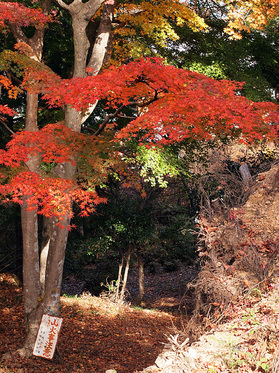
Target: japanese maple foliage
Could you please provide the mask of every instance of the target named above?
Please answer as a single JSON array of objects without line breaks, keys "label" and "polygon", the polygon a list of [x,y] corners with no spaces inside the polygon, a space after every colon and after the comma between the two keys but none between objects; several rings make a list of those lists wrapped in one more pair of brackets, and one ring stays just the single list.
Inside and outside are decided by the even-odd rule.
[{"label": "japanese maple foliage", "polygon": [[[15,115],[15,111],[8,107],[4,105],[1,105],[0,103],[0,112],[0,119],[4,121],[6,115],[11,116]],[[3,116],[1,116],[2,114],[5,116]]]},{"label": "japanese maple foliage", "polygon": [[[62,219],[67,212],[71,211],[73,200],[80,206],[82,216],[92,213],[96,204],[105,202],[105,198],[100,198],[93,188],[107,177],[107,169],[112,166],[119,153],[115,152],[109,160],[100,157],[99,153],[105,151],[109,154],[105,138],[100,142],[93,136],[86,136],[68,129],[61,123],[46,125],[42,130],[33,132],[23,131],[16,133],[7,145],[7,150],[0,150],[0,164],[7,167],[0,172],[0,176],[4,182],[0,187],[0,193],[3,197],[2,202],[9,202],[22,203],[22,196],[28,196],[29,210],[36,209],[39,213],[49,217],[56,216]],[[75,164],[79,162],[81,170],[78,174],[79,180],[67,180],[59,177],[56,173],[56,167],[65,162]],[[38,172],[31,172],[26,165],[31,154],[39,154],[42,164]],[[94,167],[94,173],[98,172],[98,177],[94,177],[94,182],[90,182],[90,170]],[[82,180],[84,168],[88,171],[86,180]]]},{"label": "japanese maple foliage", "polygon": [[0,2],[0,28],[5,28],[6,22],[14,24],[18,26],[28,26],[32,25],[38,27],[46,24],[52,21],[52,17],[48,15],[44,15],[41,9],[35,9],[29,8],[20,3],[14,2]]},{"label": "japanese maple foliage", "polygon": [[[158,145],[181,141],[186,138],[203,138],[208,139],[214,136],[239,136],[242,140],[251,141],[265,137],[273,138],[277,136],[279,118],[277,105],[270,103],[254,103],[239,94],[242,84],[228,81],[216,81],[201,74],[164,65],[160,59],[142,59],[117,68],[112,66],[99,75],[63,80],[43,65],[22,54],[11,52],[6,60],[17,64],[23,80],[20,88],[35,93],[41,93],[50,106],[70,105],[80,111],[86,112],[89,105],[97,100],[106,100],[107,109],[116,111],[115,120],[126,106],[138,107],[139,115],[126,126],[119,130],[117,120],[105,124],[102,129],[110,129],[110,135],[114,134],[114,142],[136,136],[141,141],[149,145],[153,142]],[[29,172],[26,168],[28,157],[33,154],[40,154],[42,162],[52,164],[54,172],[56,164],[68,162],[75,164],[81,159],[89,165],[82,180],[90,179],[90,167],[94,169],[96,181],[102,181],[100,176],[96,177],[97,172],[105,178],[111,165],[117,161],[118,153],[114,149],[111,141],[77,133],[60,123],[46,126],[42,130],[33,132],[24,131],[17,133],[7,146],[7,151],[0,152],[0,163],[11,168],[17,169],[7,183],[1,186],[0,193],[8,196],[8,200],[19,202],[22,195],[29,195],[29,208],[39,207],[39,212],[47,216],[61,216],[71,209],[71,205],[74,200],[80,203],[83,215],[89,213],[94,205],[101,201],[92,188],[87,192],[88,185],[80,184],[73,180],[60,179],[52,172],[46,173],[41,170],[37,173]],[[111,156],[106,158],[98,157],[104,151]],[[0,107],[3,113],[10,114],[8,108]],[[11,83],[6,83],[7,90],[12,90]],[[104,149],[100,149],[101,144],[106,144]]]},{"label": "japanese maple foliage", "polygon": [[[264,135],[273,139],[277,136],[278,114],[278,107],[270,102],[259,103],[251,102],[240,94],[242,83],[227,81],[217,81],[204,75],[195,72],[164,65],[161,59],[142,59],[117,68],[112,66],[97,76],[88,76],[84,78],[75,78],[64,81],[48,70],[36,71],[35,75],[25,72],[23,84],[25,89],[43,94],[43,98],[52,106],[70,105],[76,109],[85,112],[91,103],[101,99],[107,101],[107,108],[115,109],[132,105],[143,108],[148,106],[148,110],[142,110],[140,115],[117,134],[117,139],[135,136],[144,129],[145,133],[141,138],[163,143],[180,141],[187,137],[210,138],[215,135],[241,136],[243,140],[250,141],[254,139],[262,139]],[[115,76],[120,77],[116,83]]]}]

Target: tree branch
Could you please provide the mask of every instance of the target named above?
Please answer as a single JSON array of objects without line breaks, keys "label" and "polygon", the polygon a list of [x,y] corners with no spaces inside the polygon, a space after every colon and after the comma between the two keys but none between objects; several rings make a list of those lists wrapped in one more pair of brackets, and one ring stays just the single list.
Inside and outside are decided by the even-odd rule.
[{"label": "tree branch", "polygon": [[106,116],[104,121],[99,128],[94,134],[94,136],[98,136],[105,128],[107,124],[108,124],[110,120],[116,118],[121,111],[124,107],[124,105],[121,105],[115,112]]},{"label": "tree branch", "polygon": [[0,121],[4,126],[10,133],[15,134],[15,132],[11,130],[5,122],[1,119],[0,120]]},{"label": "tree branch", "polygon": [[12,33],[17,41],[18,42],[26,42],[24,43],[29,44],[29,40],[20,27],[17,25],[10,23],[9,26],[12,32]]},{"label": "tree branch", "polygon": [[105,0],[89,0],[88,2],[84,4],[83,13],[82,11],[85,20],[90,21],[90,20],[92,17],[102,5],[103,4]]},{"label": "tree branch", "polygon": [[114,5],[108,4],[104,4],[103,11],[95,42],[89,62],[87,67],[94,69],[91,75],[97,75],[101,68],[102,68],[103,62],[109,46],[109,42],[110,36],[112,29],[112,21],[114,10]]},{"label": "tree branch", "polygon": [[139,107],[144,107],[149,105],[154,102],[158,100],[158,97],[159,93],[163,92],[164,91],[159,91],[155,90],[155,93],[153,98],[148,101],[140,103],[139,103],[136,101],[134,101],[130,102],[130,105],[135,105]]},{"label": "tree branch", "polygon": [[128,119],[132,120],[138,118],[136,116],[132,117],[134,116],[119,115],[118,114],[118,118]]},{"label": "tree branch", "polygon": [[[121,116],[119,114],[121,111],[125,106],[126,105],[122,105],[113,113],[109,114],[106,116],[104,121],[99,128],[94,134],[94,136],[98,136],[105,128],[107,124],[108,124],[110,120],[115,118],[118,117],[132,119],[136,119],[135,117]],[[156,90],[153,98],[148,101],[143,103],[139,103],[135,101],[129,103],[129,107],[131,105],[135,105],[139,107],[144,107],[149,105],[154,102],[158,100],[158,95],[160,92]]]},{"label": "tree branch", "polygon": [[56,2],[60,7],[64,9],[69,10],[69,5],[68,5],[62,0],[56,0]]},{"label": "tree branch", "polygon": [[[97,75],[102,67],[104,63],[105,58],[108,54],[108,50],[110,46],[111,42],[112,22],[113,15],[114,11],[114,4],[104,4],[103,11],[95,42],[93,48],[91,56],[87,66],[88,67],[94,70],[89,75]],[[85,114],[82,119],[83,123],[85,122],[87,118],[91,115],[97,105],[97,101],[90,106]]]}]

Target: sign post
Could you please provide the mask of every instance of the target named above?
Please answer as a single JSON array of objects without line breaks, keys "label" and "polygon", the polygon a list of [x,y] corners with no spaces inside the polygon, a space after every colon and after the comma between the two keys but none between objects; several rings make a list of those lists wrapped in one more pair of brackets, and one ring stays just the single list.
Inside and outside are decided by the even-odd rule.
[{"label": "sign post", "polygon": [[43,314],[37,337],[34,347],[33,351],[33,355],[42,357],[48,359],[52,359],[55,351],[56,346],[58,339],[59,332],[62,324],[62,318],[48,315],[49,314]]}]

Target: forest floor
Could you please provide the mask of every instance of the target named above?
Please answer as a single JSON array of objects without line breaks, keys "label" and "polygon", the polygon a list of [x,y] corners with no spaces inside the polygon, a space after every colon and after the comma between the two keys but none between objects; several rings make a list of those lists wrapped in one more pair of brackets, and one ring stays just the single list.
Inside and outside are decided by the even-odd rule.
[{"label": "forest floor", "polygon": [[[98,297],[85,294],[79,297],[62,297],[62,311],[63,323],[58,345],[61,358],[55,357],[52,361],[34,357],[26,359],[13,358],[13,360],[0,362],[0,373],[71,372],[91,372],[104,373],[109,370],[119,373],[153,372],[220,373],[228,372],[255,373],[270,372],[279,373],[279,359],[278,349],[279,331],[279,283],[273,283],[268,287],[251,291],[244,296],[233,300],[224,311],[222,323],[215,323],[207,320],[204,325],[204,335],[190,346],[186,344],[182,349],[169,343],[170,350],[174,347],[177,360],[177,367],[174,359],[172,367],[158,366],[153,365],[157,358],[162,352],[169,336],[179,335],[180,345],[186,337],[183,333],[189,319],[179,313],[179,301],[182,295],[181,285],[190,275],[194,275],[194,269],[168,273],[146,276],[147,306],[158,305],[156,309],[135,308],[127,304],[119,306],[111,302],[108,296]],[[0,356],[7,352],[12,352],[21,346],[24,336],[22,293],[13,276],[1,274],[0,279],[0,292],[1,296],[0,311]],[[132,275],[130,283],[130,292],[136,289],[136,277]],[[185,368],[181,368],[181,359],[183,359]]]},{"label": "forest floor", "polygon": [[[87,294],[77,297],[62,297],[62,306],[61,315],[63,319],[62,329],[59,337],[58,348],[62,359],[55,358],[51,361],[35,357],[27,359],[14,358],[13,360],[0,363],[0,372],[10,373],[65,372],[92,372],[103,373],[110,369],[114,369],[119,373],[131,373],[145,368],[153,363],[167,341],[167,336],[176,333],[181,327],[181,318],[158,308],[161,307],[168,310],[177,309],[181,295],[182,282],[189,277],[189,271],[183,270],[166,274],[149,276],[146,277],[147,302],[150,307],[156,303],[159,307],[155,309],[146,309],[133,307],[127,304],[120,306],[111,302],[108,296],[98,297]],[[12,352],[21,346],[24,338],[24,325],[22,299],[22,290],[17,284],[13,276],[1,274],[0,279],[0,356],[7,352]],[[136,291],[136,279],[132,274],[130,285],[130,292]]]}]

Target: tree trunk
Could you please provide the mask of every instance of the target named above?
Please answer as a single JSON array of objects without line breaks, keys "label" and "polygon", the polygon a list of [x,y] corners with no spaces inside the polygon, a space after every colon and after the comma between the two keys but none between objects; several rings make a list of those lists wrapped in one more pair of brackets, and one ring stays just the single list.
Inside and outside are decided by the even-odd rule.
[{"label": "tree trunk", "polygon": [[48,254],[49,250],[50,240],[53,234],[51,230],[52,225],[50,219],[50,218],[44,216],[43,219],[42,236],[41,240],[40,255],[40,279],[42,296],[44,295],[45,291],[45,281],[47,262]]},{"label": "tree trunk", "polygon": [[48,253],[46,270],[45,283],[45,291],[43,304],[46,312],[52,314],[56,315],[60,315],[60,296],[64,262],[65,256],[65,252],[68,235],[68,227],[70,223],[70,219],[69,215],[64,217],[63,221],[59,223],[64,225],[62,227],[57,225],[58,221],[57,219],[52,219],[51,223],[52,225],[51,229],[52,233],[49,244],[49,249]]},{"label": "tree trunk", "polygon": [[126,257],[126,264],[125,269],[122,286],[119,300],[121,301],[119,302],[123,302],[124,299],[127,282],[129,269],[131,254],[131,245],[129,245]]},{"label": "tree trunk", "polygon": [[[40,303],[41,299],[40,268],[38,234],[38,217],[36,209],[28,211],[28,196],[24,196],[21,208],[21,216],[23,255],[23,289],[26,333],[26,337],[23,347],[17,351],[22,356],[30,356],[32,353],[38,329],[43,311],[43,309]],[[19,26],[11,25],[11,29],[17,41],[27,43],[32,48],[33,54],[32,58],[37,61],[41,60],[42,54],[44,31],[44,27],[37,28],[31,39],[28,39],[22,30]],[[33,132],[38,131],[37,115],[38,111],[38,95],[33,93],[27,92],[26,101],[26,107],[25,130]],[[31,154],[25,165],[30,172],[39,173],[39,168],[41,160],[39,154]],[[46,0],[42,2],[42,8],[46,15],[50,4],[50,0]]]},{"label": "tree trunk", "polygon": [[242,164],[239,169],[243,183],[244,189],[247,190],[248,190],[252,183],[252,178],[251,174],[249,170],[248,164],[244,163],[246,164]]},{"label": "tree trunk", "polygon": [[37,211],[28,211],[28,206],[27,197],[25,197],[21,209],[21,216],[23,240],[23,283],[24,305],[25,316],[26,334],[26,338],[23,347],[18,351],[21,356],[31,356],[41,317],[41,309],[38,308],[41,290],[40,284],[39,261],[38,238],[38,230]]},{"label": "tree trunk", "polygon": [[98,30],[96,40],[94,44],[91,56],[88,65],[89,68],[93,69],[92,75],[97,75],[104,63],[108,62],[112,47],[112,35],[111,37],[112,29],[112,21],[114,9],[114,5],[110,4],[105,4],[104,6],[100,24]]},{"label": "tree trunk", "polygon": [[37,211],[28,211],[27,197],[25,197],[22,206],[21,219],[22,223],[23,243],[23,280],[24,302],[25,314],[26,320],[30,320],[30,316],[37,306],[37,302],[40,295],[39,265],[38,237]]},{"label": "tree trunk", "polygon": [[122,277],[122,271],[124,263],[124,256],[122,253],[121,260],[121,261],[119,265],[118,276],[117,282],[116,297],[117,301],[119,298],[119,294],[120,288]]},{"label": "tree trunk", "polygon": [[[39,326],[42,313],[39,305],[39,301],[41,294],[39,256],[38,229],[38,221],[37,210],[28,211],[28,196],[24,196],[22,205],[21,206],[21,220],[23,243],[23,289],[26,332],[26,339],[23,346],[19,351],[20,355],[25,356],[31,355]],[[27,93],[26,126],[26,130],[31,131],[37,131],[37,119],[38,95],[36,94]],[[38,173],[41,160],[39,154],[32,154],[26,163],[28,170],[32,172]]]},{"label": "tree trunk", "polygon": [[[42,307],[44,312],[56,315],[60,314],[60,296],[66,245],[68,236],[68,227],[70,223],[69,215],[64,217],[63,222],[58,225],[57,218],[44,218],[43,236],[41,254],[41,263],[40,280],[44,297]],[[86,75],[86,62],[89,46],[89,42],[86,34],[86,30],[89,20],[84,21],[80,16],[73,12],[72,15],[73,21],[74,43],[75,53],[74,70],[73,77],[82,77]],[[65,125],[77,132],[81,132],[82,114],[71,107],[67,106],[65,109]],[[66,179],[73,179],[77,168],[69,163],[59,164],[55,170],[56,176]]]},{"label": "tree trunk", "polygon": [[[92,51],[87,67],[94,70],[89,72],[90,75],[97,75],[101,69],[104,64],[108,63],[111,55],[112,49],[112,39],[113,41],[112,32],[112,21],[114,10],[114,4],[104,4],[103,11],[95,42]],[[87,118],[91,115],[97,105],[97,101],[91,104],[83,116],[82,121],[85,122]]]},{"label": "tree trunk", "polygon": [[[23,347],[18,351],[21,356],[31,356],[43,312],[58,315],[60,311],[60,295],[66,244],[68,236],[68,226],[70,222],[70,212],[64,218],[62,223],[64,227],[58,226],[56,218],[46,219],[45,224],[44,240],[41,252],[42,267],[40,272],[40,260],[39,256],[37,211],[28,211],[28,196],[26,196],[21,207],[23,243],[23,275],[24,303],[27,335]],[[75,50],[74,77],[86,77],[86,64],[89,46],[86,29],[92,17],[102,5],[103,0],[90,0],[85,3],[74,1],[69,5],[60,0],[59,4],[70,11],[73,19],[74,44]],[[41,62],[45,27],[37,28],[32,38],[28,39],[20,27],[11,25],[13,33],[18,42],[25,42],[32,48],[33,54],[32,58]],[[37,131],[38,95],[27,93],[26,120],[26,131]],[[82,121],[82,114],[67,106],[65,114],[65,122],[66,126],[80,133]],[[58,176],[67,179],[73,178],[77,167],[68,164],[57,166]],[[39,173],[40,160],[37,154],[31,156],[25,166],[31,171]],[[42,0],[42,10],[47,14],[51,0]],[[101,48],[105,48],[104,43]],[[43,289],[43,299],[41,291]],[[101,57],[99,64],[103,58]]]},{"label": "tree trunk", "polygon": [[16,274],[20,282],[23,283],[23,248],[22,235],[22,231],[20,213],[20,208],[19,206],[15,206],[16,209],[14,214],[14,226],[16,238]]},{"label": "tree trunk", "polygon": [[139,282],[139,292],[135,302],[136,305],[141,305],[144,295],[144,259],[140,252],[137,253],[138,265],[138,270],[139,278],[138,276]]}]

